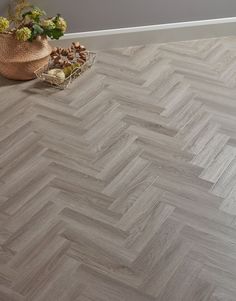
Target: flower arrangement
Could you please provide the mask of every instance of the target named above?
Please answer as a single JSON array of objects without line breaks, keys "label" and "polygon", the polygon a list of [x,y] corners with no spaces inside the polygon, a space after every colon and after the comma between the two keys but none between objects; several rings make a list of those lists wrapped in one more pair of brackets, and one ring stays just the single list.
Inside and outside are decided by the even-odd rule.
[{"label": "flower arrangement", "polygon": [[67,28],[67,22],[58,14],[53,17],[48,17],[45,12],[40,8],[30,4],[27,0],[11,0],[7,17],[0,16],[0,75],[9,79],[20,80],[30,80],[37,77],[61,88],[65,88],[71,81],[91,66],[95,58],[94,54],[88,52],[85,47],[78,42],[72,43],[71,47],[65,49],[58,47],[53,49],[48,41],[48,37],[52,39],[58,39],[63,36]]},{"label": "flower arrangement", "polygon": [[46,36],[52,39],[58,39],[63,36],[67,28],[67,24],[65,20],[58,14],[54,17],[48,17],[44,11],[39,8],[32,5],[26,0],[14,0],[14,4],[9,7],[8,18],[0,17],[0,33],[10,33],[14,34],[17,40],[22,41],[33,41],[39,36]]}]

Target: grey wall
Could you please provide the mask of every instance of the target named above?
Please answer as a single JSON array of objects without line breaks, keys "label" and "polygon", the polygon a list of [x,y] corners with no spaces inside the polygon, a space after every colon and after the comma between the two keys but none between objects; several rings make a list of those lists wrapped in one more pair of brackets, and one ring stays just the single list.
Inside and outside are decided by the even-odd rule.
[{"label": "grey wall", "polygon": [[[236,16],[236,0],[33,0],[33,2],[48,11],[49,15],[53,15],[58,12],[62,13],[69,23],[69,32],[76,32],[115,28],[147,25],[187,21],[210,19]],[[5,10],[9,0],[0,0],[0,15]]]}]

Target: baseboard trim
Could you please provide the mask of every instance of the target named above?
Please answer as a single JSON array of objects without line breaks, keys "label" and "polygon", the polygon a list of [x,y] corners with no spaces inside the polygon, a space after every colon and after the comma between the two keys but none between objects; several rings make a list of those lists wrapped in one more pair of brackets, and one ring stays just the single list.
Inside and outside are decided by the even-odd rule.
[{"label": "baseboard trim", "polygon": [[210,38],[235,35],[236,33],[236,17],[226,18],[207,20],[184,22],[165,24],[136,27],[114,29],[66,34],[62,40],[53,43],[63,46],[68,45],[73,41],[77,41],[78,40],[92,50],[105,49],[110,48],[131,46],[135,45],[153,43],[162,43]]}]

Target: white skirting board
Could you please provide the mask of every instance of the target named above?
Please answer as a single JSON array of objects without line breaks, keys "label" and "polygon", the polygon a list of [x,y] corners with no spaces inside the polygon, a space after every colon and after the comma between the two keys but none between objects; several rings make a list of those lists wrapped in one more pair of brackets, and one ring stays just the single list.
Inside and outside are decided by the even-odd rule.
[{"label": "white skirting board", "polygon": [[142,44],[158,43],[162,43],[210,38],[236,35],[236,17],[226,18],[208,20],[185,22],[146,26],[125,28],[103,30],[86,32],[73,33],[67,34],[59,41],[51,42],[55,45],[64,46],[70,45],[71,41],[79,41],[87,47],[88,49],[93,50],[113,48],[130,46]]}]

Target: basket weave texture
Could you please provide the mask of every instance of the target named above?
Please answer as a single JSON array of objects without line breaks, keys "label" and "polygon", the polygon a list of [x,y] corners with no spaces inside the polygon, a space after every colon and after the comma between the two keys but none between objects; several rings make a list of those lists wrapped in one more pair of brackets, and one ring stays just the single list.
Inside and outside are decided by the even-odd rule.
[{"label": "basket weave texture", "polygon": [[10,79],[19,80],[30,80],[35,78],[35,71],[48,63],[52,49],[48,42],[47,37],[38,37],[35,41],[31,42],[27,41],[25,42],[19,41],[15,38],[13,34],[0,34],[0,73],[5,77]]}]

